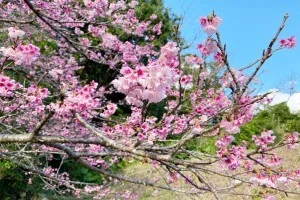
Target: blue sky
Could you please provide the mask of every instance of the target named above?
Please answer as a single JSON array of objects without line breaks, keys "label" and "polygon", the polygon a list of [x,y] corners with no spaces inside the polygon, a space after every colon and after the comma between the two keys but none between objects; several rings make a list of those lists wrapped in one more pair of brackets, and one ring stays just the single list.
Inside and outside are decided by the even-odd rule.
[{"label": "blue sky", "polygon": [[220,31],[223,43],[227,43],[227,51],[229,60],[232,66],[239,68],[245,66],[260,57],[264,48],[266,48],[269,42],[276,32],[280,24],[285,13],[289,13],[289,18],[283,31],[280,38],[286,38],[290,36],[295,35],[298,42],[296,47],[292,49],[285,49],[273,55],[271,59],[266,62],[259,76],[259,84],[254,87],[261,88],[260,91],[263,92],[273,88],[286,89],[290,78],[296,81],[296,91],[300,92],[300,0],[252,0],[248,1],[228,0],[164,0],[165,4],[172,12],[184,17],[184,20],[181,29],[183,37],[190,43],[196,38],[192,46],[188,51],[193,52],[197,52],[195,49],[196,45],[205,39],[205,34],[201,32],[198,20],[200,16],[205,16],[209,14],[214,10],[217,15],[221,17],[223,21],[220,27]]}]

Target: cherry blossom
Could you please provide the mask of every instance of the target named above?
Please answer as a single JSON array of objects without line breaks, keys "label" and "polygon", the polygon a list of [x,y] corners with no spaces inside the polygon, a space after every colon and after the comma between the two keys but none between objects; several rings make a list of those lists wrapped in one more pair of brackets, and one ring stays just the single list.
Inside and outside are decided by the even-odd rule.
[{"label": "cherry blossom", "polygon": [[292,48],[296,46],[296,41],[295,36],[291,36],[290,38],[286,39],[282,39],[279,41],[280,47],[288,48]]},{"label": "cherry blossom", "polygon": [[[243,71],[230,66],[226,50],[216,34],[222,20],[214,14],[200,18],[200,24],[207,37],[197,47],[199,53],[184,55],[182,43],[168,40],[162,47],[155,46],[153,41],[161,36],[164,25],[155,13],[150,13],[146,20],[140,20],[135,14],[139,1],[124,1],[92,0],[77,1],[73,0],[37,1],[24,0],[1,3],[0,14],[2,19],[11,19],[12,15],[23,24],[15,23],[13,28],[10,22],[3,23],[7,28],[5,34],[10,38],[0,46],[0,96],[1,124],[6,132],[0,135],[0,143],[14,145],[14,150],[7,148],[0,149],[1,157],[15,163],[18,158],[18,163],[28,159],[23,163],[33,174],[28,177],[28,182],[32,184],[34,174],[47,183],[47,189],[68,191],[80,199],[86,193],[97,199],[108,198],[115,193],[119,197],[133,199],[138,197],[138,193],[130,190],[116,192],[110,189],[117,181],[125,181],[175,191],[181,191],[176,184],[181,178],[188,185],[181,188],[184,193],[202,192],[221,193],[224,189],[211,181],[209,174],[222,175],[224,170],[230,180],[245,178],[245,182],[274,189],[297,182],[291,177],[299,177],[299,170],[282,168],[283,158],[270,151],[283,146],[294,149],[299,141],[297,132],[289,134],[276,144],[273,130],[266,130],[252,138],[257,148],[252,150],[246,142],[239,143],[235,139],[240,131],[240,127],[254,117],[254,104],[268,101],[263,95],[254,96],[249,84],[256,77],[256,72],[246,75]],[[68,173],[48,165],[56,154],[67,160],[72,159],[88,169],[106,177],[102,185],[73,182]],[[161,178],[141,179],[123,176],[110,170],[121,161],[130,162],[141,162],[164,172]],[[215,141],[216,153],[210,154],[188,149],[188,143],[204,138]],[[99,68],[107,72],[104,76],[109,79],[106,83],[87,76]],[[296,43],[295,37],[280,40],[278,50],[295,47]],[[161,113],[157,115],[150,112],[150,106],[161,108]],[[242,170],[241,176],[230,176],[236,170]],[[210,167],[214,163],[220,163],[221,170]],[[163,178],[169,187],[161,184]],[[40,163],[41,158],[46,158],[44,163]],[[11,72],[18,72],[18,76]]]},{"label": "cherry blossom", "polygon": [[13,27],[9,27],[8,30],[9,33],[8,34],[9,37],[13,39],[22,38],[25,34],[25,32],[21,30],[17,29]]},{"label": "cherry blossom", "polygon": [[212,34],[217,32],[218,27],[221,23],[221,19],[218,17],[214,15],[206,17],[201,17],[199,20],[201,26],[203,30],[203,31],[210,35],[212,35]]}]

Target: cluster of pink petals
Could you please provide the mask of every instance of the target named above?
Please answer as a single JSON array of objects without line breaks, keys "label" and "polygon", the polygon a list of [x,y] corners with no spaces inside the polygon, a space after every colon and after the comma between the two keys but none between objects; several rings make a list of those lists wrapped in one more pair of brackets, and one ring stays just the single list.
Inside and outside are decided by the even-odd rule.
[{"label": "cluster of pink petals", "polygon": [[[154,25],[149,21],[138,22],[134,9],[138,2],[134,0],[123,1],[93,0],[84,0],[79,3],[72,0],[56,0],[54,1],[38,1],[33,3],[38,10],[45,10],[46,15],[58,21],[67,21],[72,23],[61,23],[62,27],[68,27],[75,32],[80,49],[87,52],[88,58],[106,63],[115,70],[120,68],[120,74],[112,83],[117,90],[126,95],[126,102],[131,105],[131,115],[117,124],[109,123],[104,119],[97,128],[107,137],[125,146],[130,146],[138,139],[142,145],[153,145],[155,141],[166,140],[168,135],[185,133],[190,130],[201,133],[216,117],[225,113],[233,113],[221,120],[219,127],[207,134],[216,137],[218,133],[223,136],[214,144],[218,147],[217,155],[224,169],[235,170],[244,162],[249,170],[252,166],[252,160],[246,160],[246,145],[240,145],[236,146],[232,145],[235,136],[226,134],[235,134],[240,131],[239,127],[250,120],[253,116],[252,103],[253,99],[249,96],[233,97],[227,94],[228,89],[236,86],[231,74],[226,71],[221,83],[224,88],[214,89],[201,88],[195,91],[185,91],[184,97],[190,97],[191,107],[188,114],[181,114],[187,109],[179,107],[176,112],[169,112],[178,105],[178,98],[181,94],[176,87],[180,82],[183,89],[190,89],[193,85],[193,76],[179,70],[179,49],[176,43],[169,42],[161,48],[160,55],[150,43],[141,47],[132,41],[123,42],[111,32],[105,22],[100,25],[102,19],[110,18],[110,25],[119,27],[124,33],[132,34],[148,41],[155,35],[161,34],[162,23],[156,21]],[[60,40],[58,45],[59,49],[50,57],[49,62],[43,62],[48,58],[42,57],[41,62],[37,62],[34,68],[36,75],[47,72],[43,80],[51,82],[51,89],[56,90],[52,96],[60,96],[47,107],[43,101],[50,95],[48,89],[32,85],[26,88],[4,75],[0,75],[0,95],[5,102],[1,108],[4,112],[18,110],[18,118],[4,119],[20,125],[30,132],[40,120],[46,115],[45,107],[55,111],[55,117],[48,121],[41,132],[46,135],[56,136],[86,138],[91,136],[89,130],[80,125],[73,115],[73,111],[80,114],[84,119],[91,119],[95,116],[109,117],[116,113],[118,106],[97,95],[97,83],[93,82],[89,85],[81,86],[75,72],[80,68],[76,59],[71,56],[73,52],[66,41]],[[185,63],[190,68],[199,68],[210,55],[220,67],[224,65],[222,55],[212,34],[216,33],[222,21],[219,17],[213,15],[200,19],[201,28],[209,35],[204,43],[197,46],[202,56],[185,56]],[[14,47],[1,48],[2,55],[14,61],[16,65],[30,66],[34,63],[40,55],[39,48],[31,44],[22,43],[18,39],[23,37],[25,32],[16,28],[8,28],[9,42],[14,42]],[[142,106],[151,103],[158,103],[169,96],[168,101],[167,112],[159,123],[156,117],[144,116]],[[255,143],[262,151],[275,141],[272,131],[265,131],[259,136],[252,136]],[[90,157],[84,158],[89,164],[106,169],[118,161],[119,155],[106,160],[96,157]],[[275,182],[287,182],[287,178],[283,176],[268,176],[261,174],[251,181],[275,187]],[[74,144],[64,144],[76,150],[89,153],[106,152],[106,147],[98,145]],[[276,166],[280,164],[282,159],[276,156],[262,156],[257,159],[268,166]],[[95,197],[100,198],[107,195],[108,191],[98,187],[88,186],[84,188],[86,193],[97,193]],[[240,71],[232,69],[233,73],[238,85],[244,85],[249,79]],[[68,175],[58,175],[58,170],[51,168],[46,168],[43,173],[68,181]],[[298,141],[298,133],[294,133],[285,138],[286,144],[291,148],[295,146]],[[280,41],[280,47],[291,48],[296,44],[295,38],[291,37]],[[211,75],[203,66],[199,72],[199,86]],[[180,174],[169,172],[167,179],[167,183],[175,183],[178,179]],[[124,198],[134,198],[135,194],[129,191],[119,195]],[[74,12],[66,6],[71,2],[81,8]],[[88,28],[84,28],[84,23],[75,22],[79,20],[90,22]],[[238,110],[231,112],[233,100]],[[103,94],[113,92],[114,88],[110,88],[109,91],[102,90]],[[10,105],[5,105],[7,99],[14,99]],[[145,57],[147,58],[147,65],[140,61]],[[149,20],[155,20],[158,16],[152,15]],[[76,189],[75,194],[79,196],[81,190]],[[42,149],[49,152],[54,149]],[[42,64],[45,68],[39,69]],[[150,163],[158,162],[151,160]],[[16,9],[12,7],[9,11]]]},{"label": "cluster of pink petals", "polygon": [[264,195],[263,200],[276,200],[276,197],[272,195]]},{"label": "cluster of pink petals", "polygon": [[202,56],[205,57],[209,56],[209,55],[218,51],[218,49],[216,41],[211,38],[207,38],[204,43],[201,43],[197,45],[197,49],[201,52]]},{"label": "cluster of pink petals", "polygon": [[234,137],[230,135],[224,135],[224,136],[220,138],[220,139],[216,141],[215,145],[219,148],[227,147],[234,139]]},{"label": "cluster of pink petals", "polygon": [[26,88],[25,89],[25,93],[24,95],[27,101],[27,102],[26,106],[33,107],[38,107],[39,105],[43,105],[43,104],[42,100],[48,97],[49,93],[48,89],[46,88],[40,88],[35,85],[31,85],[30,87]]},{"label": "cluster of pink petals", "polygon": [[24,45],[19,44],[15,49],[11,48],[12,47],[4,48],[5,47],[0,48],[0,52],[2,52],[3,56],[7,57],[15,62],[16,65],[21,65],[28,66],[32,64],[37,59],[40,54],[40,49],[34,45],[30,44]]},{"label": "cluster of pink petals", "polygon": [[95,98],[95,91],[97,87],[97,83],[93,82],[92,81],[89,85],[85,85],[84,87],[73,90],[75,91],[70,91],[66,92],[66,96],[63,102],[51,103],[50,106],[51,109],[55,110],[56,115],[64,116],[66,117],[70,116],[72,111],[74,111],[80,113],[83,117],[87,118],[93,110],[99,106],[99,99]]},{"label": "cluster of pink petals", "polygon": [[90,186],[88,185],[84,187],[84,191],[87,193],[93,193],[94,195],[94,199],[101,199],[109,194],[110,190],[110,188],[105,188],[105,189],[99,186]]},{"label": "cluster of pink petals", "polygon": [[105,33],[107,28],[103,26],[102,27],[98,27],[91,25],[89,25],[88,28],[88,32],[89,32],[91,33],[93,37],[98,37],[104,34]]},{"label": "cluster of pink petals", "polygon": [[271,130],[265,130],[267,131],[263,131],[260,136],[254,135],[253,135],[252,139],[258,147],[259,147],[263,150],[267,148],[268,145],[273,144],[276,138],[276,137],[277,136],[271,135],[275,133]]},{"label": "cluster of pink petals", "polygon": [[178,64],[177,58],[179,49],[176,47],[176,43],[167,43],[163,48],[162,46],[161,54],[158,61],[151,61],[147,68],[143,66],[137,67],[135,69],[125,66],[121,69],[121,76],[117,79],[112,82],[114,86],[118,91],[127,95],[126,100],[128,103],[137,106],[143,106],[143,100],[147,100],[151,103],[159,102],[165,98],[166,98],[168,91],[171,87],[179,78],[177,69],[175,68]]},{"label": "cluster of pink petals", "polygon": [[108,1],[106,0],[99,0],[95,1],[91,0],[84,0],[84,2],[83,0],[84,4],[87,8],[102,9],[106,9],[106,8],[108,5]]},{"label": "cluster of pink petals", "polygon": [[260,175],[259,176],[250,178],[250,180],[253,184],[262,185],[269,187],[276,187],[276,185],[274,181],[272,181],[269,177]]},{"label": "cluster of pink petals", "polygon": [[[192,75],[183,75],[180,79],[181,88],[186,89],[191,89],[193,86],[193,82],[192,84],[193,79]],[[179,88],[179,83],[176,83],[176,88]]]},{"label": "cluster of pink petals", "polygon": [[178,180],[179,176],[180,175],[176,172],[172,172],[171,174],[170,172],[167,178],[168,183],[174,183]]},{"label": "cluster of pink petals", "polygon": [[[257,175],[255,176],[250,178],[250,182],[257,185],[262,185],[268,187],[279,188],[277,187],[281,184],[285,184],[285,185],[290,182],[289,176],[288,175],[290,174],[281,174],[275,175],[272,174],[270,175],[263,171],[262,171]],[[292,175],[291,173],[290,175]]]},{"label": "cluster of pink petals", "polygon": [[220,124],[220,127],[225,129],[228,133],[235,134],[239,133],[240,131],[240,129],[238,125],[237,125],[233,122],[229,122],[225,120],[222,120]]},{"label": "cluster of pink petals", "polygon": [[241,161],[246,155],[246,147],[244,146],[232,146],[228,151],[228,147],[234,139],[234,137],[229,135],[224,135],[223,137],[218,140],[215,144],[218,147],[217,156],[221,157],[220,164],[230,170],[235,170],[242,165]]},{"label": "cluster of pink petals", "polygon": [[3,97],[10,97],[14,95],[14,91],[19,88],[21,87],[21,85],[8,77],[4,75],[0,74],[0,96]]},{"label": "cluster of pink petals", "polygon": [[277,166],[281,164],[283,160],[283,158],[281,158],[275,155],[271,155],[269,159],[267,160],[266,164],[269,166]]},{"label": "cluster of pink petals", "polygon": [[107,105],[105,110],[104,111],[101,115],[103,117],[108,117],[112,115],[116,112],[117,108],[117,105],[113,103],[108,103],[108,105]]},{"label": "cluster of pink petals", "polygon": [[158,35],[162,34],[161,30],[162,24],[162,22],[159,22],[159,23],[155,25],[152,29],[152,31],[156,33]]},{"label": "cluster of pink petals", "polygon": [[239,167],[240,167],[242,163],[241,164],[242,159],[246,156],[246,147],[242,146],[232,146],[229,151],[222,155],[221,161],[221,165],[225,166],[227,169],[231,170],[235,170]]},{"label": "cluster of pink petals", "polygon": [[222,82],[222,86],[225,87],[233,87],[237,84],[234,82],[234,78],[233,80],[232,76],[232,73],[233,74],[238,85],[243,85],[248,81],[248,77],[245,75],[240,71],[236,69],[233,69],[232,67],[231,72],[233,73],[227,72],[225,73],[221,80]]},{"label": "cluster of pink petals", "polygon": [[186,56],[185,59],[186,64],[190,67],[188,68],[195,69],[200,68],[200,65],[203,64],[204,60],[203,59],[198,57],[199,56]]},{"label": "cluster of pink petals", "polygon": [[297,132],[293,132],[293,133],[288,135],[286,138],[285,143],[287,143],[287,147],[290,149],[294,148],[299,144],[296,142],[299,142],[299,133]]},{"label": "cluster of pink petals", "polygon": [[220,124],[220,127],[225,129],[228,133],[235,134],[240,132],[240,126],[250,121],[253,117],[253,115],[255,107],[251,102],[253,101],[253,98],[250,96],[246,95],[241,97],[236,101],[239,107],[239,109],[235,111],[230,121],[223,119]]},{"label": "cluster of pink petals", "polygon": [[296,41],[295,36],[292,36],[292,37],[285,39],[281,39],[279,42],[280,47],[288,48],[292,48],[296,46]]},{"label": "cluster of pink petals", "polygon": [[199,20],[201,26],[204,32],[205,32],[209,35],[211,35],[217,32],[218,28],[218,27],[221,23],[221,19],[219,17],[215,16],[209,16],[207,17],[201,17]]},{"label": "cluster of pink petals", "polygon": [[191,95],[192,105],[194,109],[194,112],[200,115],[213,116],[215,115],[222,110],[228,107],[231,103],[230,101],[224,92],[225,91],[220,90],[216,90],[216,91],[212,88],[207,91],[207,94],[203,95],[201,90],[196,93],[192,93]]},{"label": "cluster of pink petals", "polygon": [[20,38],[22,38],[25,34],[25,32],[19,29],[13,27],[9,27],[11,28],[8,28],[8,32],[9,32],[8,34],[9,38],[15,39]]},{"label": "cluster of pink petals", "polygon": [[221,52],[216,52],[214,55],[214,60],[218,65],[219,66],[223,66],[224,65],[223,56]]}]

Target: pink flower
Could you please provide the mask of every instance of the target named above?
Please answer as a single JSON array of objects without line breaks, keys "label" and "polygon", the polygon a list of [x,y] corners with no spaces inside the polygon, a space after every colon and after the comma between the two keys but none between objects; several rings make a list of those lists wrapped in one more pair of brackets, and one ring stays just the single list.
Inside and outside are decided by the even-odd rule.
[{"label": "pink flower", "polygon": [[134,0],[132,0],[129,4],[128,3],[129,7],[133,8],[137,6],[139,3],[138,1]]},{"label": "pink flower", "polygon": [[298,137],[299,133],[297,132],[293,132],[293,133],[287,136],[286,139],[285,143],[289,144],[287,145],[289,149],[295,148],[298,144],[297,145],[298,139]]},{"label": "pink flower", "polygon": [[203,63],[204,61],[203,59],[196,56],[187,56],[185,57],[185,61],[189,66],[190,64],[191,68],[196,68],[193,66],[198,65],[199,67],[197,68],[201,67],[199,65]]},{"label": "pink flower", "polygon": [[258,147],[259,147],[263,150],[267,148],[267,145],[272,144],[273,144],[276,138],[277,137],[271,134],[274,134],[274,132],[270,130],[266,131],[263,131],[260,136],[253,135],[252,139]]},{"label": "pink flower", "polygon": [[132,74],[133,72],[132,68],[131,68],[127,66],[123,67],[122,68],[120,71],[121,74],[126,75]]},{"label": "pink flower", "polygon": [[23,65],[28,66],[32,64],[38,57],[40,55],[40,51],[39,47],[36,46],[31,44],[26,44],[28,45],[18,45],[15,51],[16,53],[16,55],[13,55],[9,57],[13,60],[14,60],[16,65]]},{"label": "pink flower", "polygon": [[224,128],[228,133],[235,134],[240,132],[240,128],[233,123],[235,122],[229,122],[224,120],[220,123],[220,127]]},{"label": "pink flower", "polygon": [[121,76],[118,78],[112,81],[112,83],[117,90],[127,95],[126,98],[127,103],[137,106],[143,106],[142,100],[147,100],[151,103],[161,102],[160,101],[167,97],[167,94],[172,85],[177,82],[179,78],[177,69],[174,67],[178,66],[178,53],[179,49],[176,43],[170,42],[161,48],[161,54],[157,60],[149,62],[148,66],[139,65],[134,69],[124,66],[121,70]]},{"label": "pink flower", "polygon": [[209,35],[211,35],[217,32],[218,27],[221,23],[221,19],[220,18],[216,16],[211,16],[213,17],[201,17],[199,20],[201,26],[204,32],[205,32]]},{"label": "pink flower", "polygon": [[13,96],[14,95],[14,91],[22,87],[21,86],[21,85],[8,77],[4,75],[0,75],[0,96],[9,97]]},{"label": "pink flower", "polygon": [[158,16],[154,14],[153,13],[150,17],[151,20],[155,20],[157,17]]},{"label": "pink flower", "polygon": [[169,176],[167,178],[168,183],[174,183],[178,180],[179,174],[175,172],[171,172],[173,173],[169,173]]},{"label": "pink flower", "polygon": [[8,57],[10,57],[12,59],[15,57],[16,53],[17,52],[13,49],[9,47],[10,48],[1,47],[0,50],[1,51],[3,56]]},{"label": "pink flower", "polygon": [[86,47],[89,47],[91,44],[90,40],[87,38],[79,38],[80,44]]},{"label": "pink flower", "polygon": [[215,144],[218,148],[227,147],[234,139],[234,137],[233,136],[225,135],[223,137],[218,140]]},{"label": "pink flower", "polygon": [[260,175],[262,174],[259,175],[255,177],[251,177],[250,179],[250,182],[254,183],[252,184],[263,185],[269,187],[271,187],[276,188],[276,184],[273,180],[268,177],[264,175]]},{"label": "pink flower", "polygon": [[158,35],[159,35],[163,32],[161,32],[162,22],[160,22],[154,26],[152,30],[153,30],[153,32],[157,34]]},{"label": "pink flower", "polygon": [[93,34],[91,35],[94,37],[98,37],[105,33],[106,29],[106,27],[97,27],[90,25],[88,27],[88,31]]},{"label": "pink flower", "polygon": [[219,17],[216,16],[212,18],[212,24],[217,27],[221,24],[221,20],[222,21]]},{"label": "pink flower", "polygon": [[199,20],[200,24],[202,27],[206,26],[208,22],[207,23],[207,18],[205,17],[201,17]]},{"label": "pink flower", "polygon": [[192,75],[185,75],[183,76],[182,76],[180,80],[181,82],[182,88],[186,88],[186,89],[191,87],[192,85],[191,86],[193,78]]},{"label": "pink flower", "polygon": [[223,60],[223,56],[221,52],[216,52],[214,55],[214,60],[218,65],[219,66],[223,66],[224,64]]},{"label": "pink flower", "polygon": [[13,39],[22,38],[25,34],[25,32],[21,30],[17,29],[13,27],[9,27],[11,28],[8,28],[9,33],[8,34],[9,37]]},{"label": "pink flower", "polygon": [[198,44],[197,48],[201,53],[203,57],[209,56],[209,55],[218,51],[217,43],[213,40],[212,39],[208,39],[202,44],[203,43],[199,44]]},{"label": "pink flower", "polygon": [[208,25],[203,28],[204,32],[205,32],[209,35],[211,35],[217,32],[217,27],[215,25],[211,24]]},{"label": "pink flower", "polygon": [[286,39],[281,39],[279,42],[280,47],[288,48],[292,48],[296,46],[296,41],[295,36],[291,36],[290,38]]},{"label": "pink flower", "polygon": [[106,108],[106,113],[105,111],[106,116],[109,116],[114,114],[117,109],[117,105],[113,103],[109,103]]}]

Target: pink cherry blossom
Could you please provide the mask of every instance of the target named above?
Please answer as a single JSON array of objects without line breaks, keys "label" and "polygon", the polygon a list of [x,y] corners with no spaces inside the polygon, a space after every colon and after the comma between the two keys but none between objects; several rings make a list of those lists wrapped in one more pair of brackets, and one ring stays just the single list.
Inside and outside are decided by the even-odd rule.
[{"label": "pink cherry blossom", "polygon": [[13,39],[22,38],[25,34],[25,32],[19,29],[13,28],[15,27],[12,27],[8,28],[9,33],[8,34],[9,37]]},{"label": "pink cherry blossom", "polygon": [[218,28],[218,27],[221,23],[221,19],[219,17],[215,16],[210,16],[208,17],[201,17],[199,21],[202,28],[204,32],[205,32],[209,35],[211,35],[217,32]]},{"label": "pink cherry blossom", "polygon": [[292,48],[296,46],[296,41],[295,36],[291,36],[290,38],[286,39],[282,39],[279,41],[280,47],[288,48]]},{"label": "pink cherry blossom", "polygon": [[265,150],[269,144],[273,144],[276,138],[277,137],[271,134],[274,134],[274,132],[270,130],[266,131],[263,131],[260,136],[256,136],[255,134],[252,138],[252,139],[258,147],[259,147],[263,150]]},{"label": "pink cherry blossom", "polygon": [[286,138],[285,144],[286,143],[288,143],[287,147],[291,149],[295,148],[298,144],[297,142],[299,141],[298,136],[299,138],[299,133],[297,132],[293,132],[293,133],[288,135]]}]

